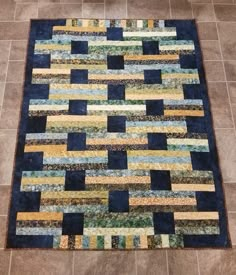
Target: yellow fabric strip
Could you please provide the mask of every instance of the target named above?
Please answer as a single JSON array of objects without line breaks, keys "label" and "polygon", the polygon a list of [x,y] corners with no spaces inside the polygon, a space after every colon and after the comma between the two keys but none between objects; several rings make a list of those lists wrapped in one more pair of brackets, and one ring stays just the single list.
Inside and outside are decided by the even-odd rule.
[{"label": "yellow fabric strip", "polygon": [[61,212],[18,212],[17,215],[17,220],[51,220],[63,220],[63,213]]}]

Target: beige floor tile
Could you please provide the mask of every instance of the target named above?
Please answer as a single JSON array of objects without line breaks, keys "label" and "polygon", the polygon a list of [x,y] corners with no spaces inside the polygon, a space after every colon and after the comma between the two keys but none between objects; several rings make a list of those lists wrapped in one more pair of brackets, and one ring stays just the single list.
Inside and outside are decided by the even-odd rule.
[{"label": "beige floor tile", "polygon": [[158,275],[167,275],[167,266],[166,255],[166,251],[157,250],[155,251],[137,251],[136,254],[137,271],[137,275],[153,275],[157,274],[157,269],[158,271]]},{"label": "beige floor tile", "polygon": [[10,46],[10,41],[0,41],[0,82],[4,82],[6,78],[7,71],[8,61]]},{"label": "beige floor tile", "polygon": [[25,62],[23,61],[10,61],[8,67],[7,78],[7,82],[17,82],[22,83],[24,80]]},{"label": "beige floor tile", "polygon": [[0,216],[0,248],[4,248],[5,244],[6,232],[7,220],[7,216]]},{"label": "beige floor tile", "polygon": [[72,259],[73,261],[72,253],[74,252],[68,251],[48,251],[44,250],[44,251],[40,250],[36,251],[37,250],[15,250],[12,252],[11,275],[17,275],[21,274],[28,275],[36,274],[71,275],[72,273]]},{"label": "beige floor tile", "polygon": [[151,0],[147,2],[138,0],[127,0],[128,2],[128,18],[140,18],[149,19],[153,18],[164,19],[170,18],[170,16],[169,1],[163,0]]},{"label": "beige floor tile", "polygon": [[212,82],[208,84],[208,91],[210,99],[212,114],[213,112],[213,119],[214,127],[217,128],[233,128],[234,126],[231,113],[228,95],[226,83],[220,82],[222,83],[212,83]]},{"label": "beige floor tile", "polygon": [[169,250],[168,253],[168,261],[169,271],[169,275],[182,275],[191,270],[191,275],[198,275],[197,256],[195,251],[185,250],[187,251],[179,250],[180,251]]},{"label": "beige floor tile", "polygon": [[80,4],[67,4],[63,5],[63,15],[65,18],[69,18],[73,17],[78,18],[82,16],[82,5]]},{"label": "beige floor tile", "polygon": [[0,21],[14,20],[15,5],[16,5],[15,1],[13,0],[0,0]]},{"label": "beige floor tile", "polygon": [[231,60],[233,61],[225,61],[224,63],[225,67],[226,77],[227,81],[236,81],[236,60]]},{"label": "beige floor tile", "polygon": [[217,145],[220,163],[220,167],[222,172],[223,180],[225,182],[235,182],[236,180],[236,168],[235,170],[236,164],[236,139],[234,131],[230,129],[219,129],[215,130]]},{"label": "beige floor tile", "polygon": [[6,215],[8,211],[8,207],[10,196],[10,186],[8,185],[0,185],[0,192],[1,196],[0,205],[0,215]]},{"label": "beige floor tile", "polygon": [[28,39],[29,31],[29,22],[0,22],[0,40],[23,40]]},{"label": "beige floor tile", "polygon": [[236,104],[236,83],[234,82],[229,82],[228,84],[230,99],[232,104]]},{"label": "beige floor tile", "polygon": [[20,3],[16,5],[15,20],[23,21],[24,20],[28,20],[33,18],[37,18],[38,16],[38,7],[37,3]]},{"label": "beige floor tile", "polygon": [[235,246],[236,244],[236,212],[234,213],[229,213],[228,216],[229,225],[229,229],[232,245]]},{"label": "beige floor tile", "polygon": [[112,274],[121,275],[135,275],[135,251],[104,251],[106,252],[100,251],[76,251],[74,260],[75,264],[75,274],[81,274],[88,275],[92,274],[97,275],[108,275]]},{"label": "beige floor tile", "polygon": [[206,73],[206,77],[208,81],[225,81],[225,76],[224,72],[223,63],[222,61],[205,61],[204,64],[205,71]]},{"label": "beige floor tile", "polygon": [[39,3],[38,13],[38,17],[41,18],[50,18],[48,19],[57,18],[63,18],[64,16],[63,9],[63,5],[59,3],[50,3],[42,2],[44,3]]},{"label": "beige floor tile", "polygon": [[27,40],[23,40],[21,41],[12,41],[11,46],[10,60],[23,60],[23,61],[25,60],[27,44]]},{"label": "beige floor tile", "polygon": [[213,249],[211,250],[202,250],[198,251],[199,264],[200,270],[200,274],[209,275],[221,275],[225,274],[230,275],[235,275],[236,265],[236,260],[235,262],[236,255],[236,251],[235,249],[223,250],[219,250]]},{"label": "beige floor tile", "polygon": [[85,3],[84,5],[83,3],[83,17],[86,18],[104,18],[104,4],[89,3]]},{"label": "beige floor tile", "polygon": [[106,0],[105,9],[105,14],[106,18],[117,19],[121,19],[126,18],[126,0]]},{"label": "beige floor tile", "polygon": [[219,34],[222,50],[223,58],[228,60],[235,59],[236,59],[236,34],[235,36],[236,30],[236,22],[234,23],[225,22],[221,22],[217,24],[218,26]]},{"label": "beige floor tile", "polygon": [[214,21],[215,19],[214,13],[214,9],[212,4],[197,4],[193,3],[192,6],[194,17],[195,18],[199,21]]},{"label": "beige floor tile", "polygon": [[0,130],[0,153],[1,151],[0,158],[0,179],[1,177],[0,185],[11,185],[12,172],[13,166],[13,162],[15,149],[16,135],[16,131],[14,130]]},{"label": "beige floor tile", "polygon": [[191,3],[187,0],[170,0],[171,6],[171,10],[172,18],[175,19],[191,19],[193,16],[192,12]]},{"label": "beige floor tile", "polygon": [[224,189],[226,201],[227,211],[236,211],[236,199],[235,201],[236,193],[236,182],[234,183],[224,183]]},{"label": "beige floor tile", "polygon": [[215,9],[216,19],[220,21],[236,21],[236,5],[215,5],[214,7]]},{"label": "beige floor tile", "polygon": [[6,273],[7,275],[9,270],[10,256],[10,251],[8,251],[0,250],[0,274],[6,275]]},{"label": "beige floor tile", "polygon": [[22,84],[18,83],[7,83],[6,85],[3,102],[2,111],[0,122],[0,129],[17,129],[18,127],[19,116],[23,89]]},{"label": "beige floor tile", "polygon": [[216,23],[212,22],[198,22],[197,25],[198,29],[198,33],[200,40],[218,40],[218,36],[217,32]]},{"label": "beige floor tile", "polygon": [[201,43],[201,48],[204,60],[220,60],[221,58],[219,42],[217,41],[212,41],[202,40]]}]

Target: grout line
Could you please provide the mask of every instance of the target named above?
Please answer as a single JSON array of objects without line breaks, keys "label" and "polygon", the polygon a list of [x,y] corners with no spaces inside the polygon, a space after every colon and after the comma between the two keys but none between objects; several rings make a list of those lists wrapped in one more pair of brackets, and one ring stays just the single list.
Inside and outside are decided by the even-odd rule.
[{"label": "grout line", "polygon": [[19,4],[15,3],[14,15],[13,20],[14,21],[16,21],[16,13],[17,5]]},{"label": "grout line", "polygon": [[192,19],[194,19],[193,7],[192,3],[193,4],[191,0],[190,2],[192,15]]},{"label": "grout line", "polygon": [[83,0],[81,2],[81,11],[82,9],[81,13],[83,19]]},{"label": "grout line", "polygon": [[10,256],[9,267],[8,271],[8,275],[12,274],[11,273],[11,269],[12,257],[12,251],[11,249]]},{"label": "grout line", "polygon": [[0,214],[0,217],[7,217],[7,215],[5,214]]},{"label": "grout line", "polygon": [[198,255],[198,251],[196,250],[197,266],[198,270],[198,274],[200,275],[201,274],[200,269],[199,259]]},{"label": "grout line", "polygon": [[138,273],[137,268],[137,251],[135,249],[135,274],[137,275],[138,274],[137,271]]},{"label": "grout line", "polygon": [[128,0],[126,0],[126,20],[128,17]]},{"label": "grout line", "polygon": [[[225,65],[223,61],[222,61],[223,68],[225,78],[226,82],[226,86],[227,90],[228,100],[230,108],[231,117],[234,127],[234,133],[236,136],[235,122],[233,113],[232,109],[232,105],[231,103],[229,90],[226,74]],[[216,29],[219,42],[219,46],[221,57],[222,60],[223,60],[223,56],[221,44],[221,41],[219,33],[218,25],[216,22]],[[216,19],[215,11],[214,9],[214,15]],[[213,0],[210,1],[213,3]]]},{"label": "grout line", "polygon": [[166,265],[167,271],[167,275],[169,275],[169,265],[168,256],[168,252],[166,249]]},{"label": "grout line", "polygon": [[233,130],[234,128],[235,127],[229,128],[227,128],[215,127],[214,130]]},{"label": "grout line", "polygon": [[226,211],[230,214],[235,214],[236,212],[236,211]]}]

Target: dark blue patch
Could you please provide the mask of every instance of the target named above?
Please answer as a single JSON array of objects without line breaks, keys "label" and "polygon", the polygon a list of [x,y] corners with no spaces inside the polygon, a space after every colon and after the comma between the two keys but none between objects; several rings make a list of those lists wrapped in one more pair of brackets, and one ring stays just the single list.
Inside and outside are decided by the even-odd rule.
[{"label": "dark blue patch", "polygon": [[65,184],[65,190],[68,191],[85,190],[85,170],[79,170],[77,171],[66,171]]},{"label": "dark blue patch", "polygon": [[67,148],[68,151],[73,151],[86,150],[86,133],[68,133]]},{"label": "dark blue patch", "polygon": [[202,99],[202,96],[206,89],[206,85],[200,84],[183,84],[183,88],[184,96],[185,99]]},{"label": "dark blue patch", "polygon": [[170,171],[166,171],[162,170],[163,171],[155,170],[150,170],[151,180],[151,190],[171,190],[171,186]]},{"label": "dark blue patch", "polygon": [[83,231],[84,215],[83,213],[65,213],[63,214],[62,231],[62,235],[83,235]]},{"label": "dark blue patch", "polygon": [[150,116],[154,115],[152,116],[160,115],[164,115],[164,105],[163,100],[146,100],[146,115]]},{"label": "dark blue patch", "polygon": [[173,213],[167,212],[160,212],[158,213],[153,213],[154,232],[156,234],[175,234],[175,228],[174,217]]},{"label": "dark blue patch", "polygon": [[108,116],[107,120],[107,124],[108,132],[125,132],[126,128],[126,116]]},{"label": "dark blue patch", "polygon": [[72,39],[71,44],[71,53],[74,54],[88,54],[88,41],[73,41]]},{"label": "dark blue patch", "polygon": [[198,211],[217,211],[217,198],[215,192],[205,192],[201,191],[203,192],[196,192],[197,208]]},{"label": "dark blue patch", "polygon": [[121,55],[108,55],[107,58],[107,65],[108,69],[113,69],[117,70],[124,69],[124,57]]},{"label": "dark blue patch", "polygon": [[47,117],[45,116],[42,116],[38,117],[28,117],[27,124],[27,133],[44,133],[46,128]]},{"label": "dark blue patch", "polygon": [[125,151],[108,151],[108,169],[127,169],[127,152]]},{"label": "dark blue patch", "polygon": [[39,212],[40,207],[40,203],[41,193],[39,192],[22,192],[20,193],[19,193],[17,202],[16,202],[15,206],[18,212]]},{"label": "dark blue patch", "polygon": [[196,69],[197,66],[196,61],[196,55],[194,54],[181,54],[180,57],[180,67],[184,69]]},{"label": "dark blue patch", "polygon": [[144,70],[144,83],[147,84],[161,84],[162,82],[161,74],[161,70]]},{"label": "dark blue patch", "polygon": [[159,54],[159,42],[157,41],[142,41],[143,50],[143,54],[146,55],[154,55]]},{"label": "dark blue patch", "polygon": [[53,26],[65,26],[66,24],[66,19],[54,20],[40,20],[33,19],[35,20],[31,21],[31,30],[30,42],[34,43],[34,40],[32,41],[31,39],[44,40],[48,40],[52,38],[52,30]]},{"label": "dark blue patch", "polygon": [[206,133],[207,131],[206,121],[205,121],[204,117],[186,117],[187,131],[189,133]]},{"label": "dark blue patch", "polygon": [[87,113],[87,101],[85,100],[69,100],[69,114],[76,115],[86,115]]},{"label": "dark blue patch", "polygon": [[148,149],[151,150],[167,150],[167,143],[166,134],[160,133],[148,133]]},{"label": "dark blue patch", "polygon": [[129,212],[129,195],[128,191],[110,191],[109,194],[109,212]]},{"label": "dark blue patch", "polygon": [[8,235],[7,241],[6,248],[53,248],[53,236],[47,236],[43,235],[39,236],[40,235],[36,236],[29,235],[31,236],[23,235]]},{"label": "dark blue patch", "polygon": [[50,58],[50,54],[36,54],[38,55],[34,55],[33,60],[33,67],[36,68],[50,68],[51,62]]},{"label": "dark blue patch", "polygon": [[227,234],[224,234],[220,233],[222,234],[212,235],[184,235],[184,247],[193,248],[207,248],[205,247],[214,248],[219,248],[223,246],[224,247],[230,247],[230,242],[228,238],[227,239]]},{"label": "dark blue patch", "polygon": [[107,40],[115,40],[119,41],[123,40],[123,28],[119,28],[115,27],[116,28],[111,27],[113,28],[107,28]]},{"label": "dark blue patch", "polygon": [[108,100],[125,100],[125,85],[114,85],[110,84],[109,86],[108,84]]},{"label": "dark blue patch", "polygon": [[174,27],[176,28],[177,36],[177,40],[191,40],[195,41],[198,40],[197,37],[197,33],[195,24],[195,20],[165,20],[165,26],[168,27]]},{"label": "dark blue patch", "polygon": [[26,152],[28,153],[24,153],[24,159],[22,165],[22,169],[26,171],[43,170],[43,152],[36,152],[30,153],[32,152]]},{"label": "dark blue patch", "polygon": [[204,171],[212,170],[212,161],[209,153],[207,152],[190,152],[192,165],[193,170],[206,170]]},{"label": "dark blue patch", "polygon": [[26,98],[31,99],[48,99],[49,91],[49,85],[47,84],[28,84],[24,86],[26,87],[25,88],[24,93]]},{"label": "dark blue patch", "polygon": [[71,69],[71,83],[74,84],[72,83],[77,84],[75,83],[80,84],[87,84],[88,82],[88,70]]}]

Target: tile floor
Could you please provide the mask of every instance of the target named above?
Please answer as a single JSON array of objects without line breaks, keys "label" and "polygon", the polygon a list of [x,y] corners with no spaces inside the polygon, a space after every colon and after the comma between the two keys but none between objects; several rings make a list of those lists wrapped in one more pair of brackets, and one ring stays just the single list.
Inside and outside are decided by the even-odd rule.
[{"label": "tile floor", "polygon": [[[0,192],[1,196],[0,205],[0,275],[29,275],[34,275],[107,274],[123,275],[127,274],[180,275],[184,274],[197,275],[216,275],[223,274],[232,275],[236,273],[236,129],[236,0],[152,0],[146,1],[134,0],[0,0],[0,108],[1,112],[0,123]],[[22,92],[22,87],[26,48],[30,18],[65,18],[63,17],[105,18],[148,18],[165,19],[169,18],[180,19],[196,18],[203,52],[216,136],[226,196],[232,242],[235,248],[231,250],[198,250],[164,251],[98,252],[44,251],[36,250],[3,251],[6,227],[7,213],[13,163],[13,158]]]}]

